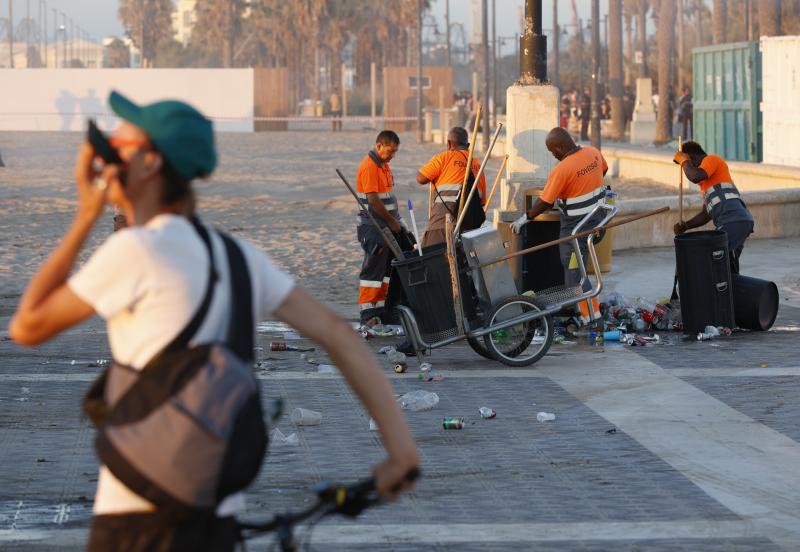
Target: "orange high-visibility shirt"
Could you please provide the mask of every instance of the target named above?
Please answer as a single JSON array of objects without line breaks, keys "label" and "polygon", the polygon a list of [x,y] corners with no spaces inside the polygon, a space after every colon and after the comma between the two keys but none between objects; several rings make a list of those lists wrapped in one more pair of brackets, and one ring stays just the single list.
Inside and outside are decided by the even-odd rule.
[{"label": "orange high-visibility shirt", "polygon": [[727,163],[721,157],[714,155],[707,155],[702,161],[699,167],[705,171],[708,177],[699,183],[701,192],[705,193],[707,189],[717,184],[724,182],[733,183]]},{"label": "orange high-visibility shirt", "polygon": [[[436,155],[419,169],[419,173],[429,179],[441,192],[443,186],[452,185],[458,185],[457,191],[463,185],[468,152],[464,150],[455,150],[442,152]],[[483,173],[477,183],[482,205],[486,203],[486,180]],[[473,158],[472,163],[473,174],[477,174],[480,166],[477,160]]]},{"label": "orange high-visibility shirt", "polygon": [[590,192],[603,185],[603,176],[609,167],[599,150],[590,146],[585,146],[562,159],[554,168],[549,176],[540,198],[544,202],[554,204],[557,199],[567,199],[581,196]]},{"label": "orange high-visibility shirt", "polygon": [[393,185],[393,175],[388,163],[381,163],[380,168],[368,154],[362,161],[358,169],[356,179],[356,191],[363,194],[372,193],[387,193],[392,191]]}]

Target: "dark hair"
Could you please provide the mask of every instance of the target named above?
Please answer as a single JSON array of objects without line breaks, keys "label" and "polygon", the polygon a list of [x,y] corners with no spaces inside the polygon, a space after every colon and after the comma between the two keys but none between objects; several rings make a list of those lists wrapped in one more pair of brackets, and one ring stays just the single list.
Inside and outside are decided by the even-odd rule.
[{"label": "dark hair", "polygon": [[707,156],[707,154],[700,145],[700,144],[694,141],[686,141],[688,142],[683,142],[681,150],[682,152],[693,155]]},{"label": "dark hair", "polygon": [[378,143],[387,146],[391,144],[400,145],[400,138],[394,131],[390,130],[383,130],[377,135],[376,140],[376,144]]},{"label": "dark hair", "polygon": [[448,138],[454,138],[458,146],[469,146],[469,140],[467,132],[463,127],[454,127],[450,129],[448,134]]},{"label": "dark hair", "polygon": [[161,200],[163,204],[168,205],[194,196],[190,181],[179,175],[162,154],[163,161],[160,173],[162,177],[163,181]]}]

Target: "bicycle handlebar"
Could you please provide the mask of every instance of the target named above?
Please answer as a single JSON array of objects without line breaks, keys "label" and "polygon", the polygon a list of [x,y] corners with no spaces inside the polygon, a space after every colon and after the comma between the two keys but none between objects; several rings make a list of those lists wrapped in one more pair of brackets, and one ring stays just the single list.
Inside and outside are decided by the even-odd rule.
[{"label": "bicycle handlebar", "polygon": [[[263,533],[277,530],[282,532],[288,529],[290,533],[293,526],[317,514],[321,517],[333,514],[340,514],[354,519],[366,509],[381,503],[382,499],[376,490],[374,477],[370,477],[347,486],[321,482],[316,488],[317,502],[305,510],[275,515],[273,519],[265,523],[239,523],[240,530],[256,533]],[[403,479],[407,482],[414,482],[420,475],[420,469],[416,467],[410,470]],[[394,491],[399,490],[401,483],[393,487]]]}]

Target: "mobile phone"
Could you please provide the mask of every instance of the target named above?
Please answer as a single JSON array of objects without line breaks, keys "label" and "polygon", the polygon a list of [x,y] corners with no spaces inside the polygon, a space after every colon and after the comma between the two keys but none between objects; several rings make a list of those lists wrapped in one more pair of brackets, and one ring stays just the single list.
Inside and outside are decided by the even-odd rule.
[{"label": "mobile phone", "polygon": [[90,119],[88,123],[87,139],[94,149],[97,155],[107,164],[121,164],[123,163],[116,150],[111,145],[108,139],[97,126],[94,120]]}]

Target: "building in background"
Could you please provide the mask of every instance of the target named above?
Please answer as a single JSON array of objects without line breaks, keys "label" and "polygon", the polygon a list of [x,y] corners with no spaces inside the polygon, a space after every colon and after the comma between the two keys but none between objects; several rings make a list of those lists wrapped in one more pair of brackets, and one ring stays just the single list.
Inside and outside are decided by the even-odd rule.
[{"label": "building in background", "polygon": [[196,0],[177,0],[176,7],[172,15],[172,24],[176,40],[185,46],[188,44],[195,21],[195,10]]}]

